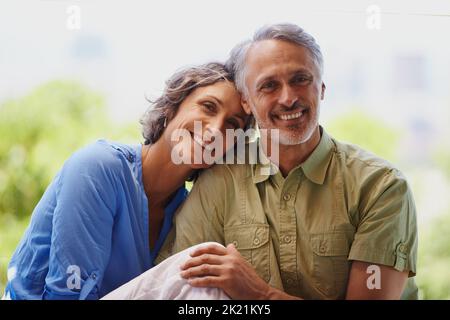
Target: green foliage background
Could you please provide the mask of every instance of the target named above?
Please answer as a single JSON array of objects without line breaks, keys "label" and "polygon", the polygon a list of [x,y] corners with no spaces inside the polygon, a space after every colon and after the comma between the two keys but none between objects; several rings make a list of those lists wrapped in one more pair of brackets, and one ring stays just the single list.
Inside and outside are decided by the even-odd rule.
[{"label": "green foliage background", "polygon": [[32,211],[53,177],[60,169],[65,160],[77,149],[100,138],[136,144],[142,141],[138,122],[126,126],[113,124],[107,115],[103,96],[75,81],[53,81],[37,88],[25,97],[6,101],[0,104],[0,293],[2,293],[6,282],[7,264],[27,225]]},{"label": "green foliage background", "polygon": [[[77,149],[99,138],[103,138],[128,143],[137,143],[142,141],[138,121],[128,125],[116,125],[108,118],[103,96],[74,81],[53,81],[37,88],[25,97],[10,100],[0,103],[0,294],[2,293],[6,282],[7,264],[29,221],[30,215],[51,180],[67,158]],[[450,299],[450,208],[435,220],[425,227],[419,226],[419,263],[417,280],[423,299]],[[398,154],[401,132],[356,109],[351,112],[334,119],[325,125],[328,132],[337,139],[354,143],[394,163],[398,161]],[[434,164],[450,179],[450,151],[443,146],[436,151]],[[421,189],[412,190],[419,193]]]}]

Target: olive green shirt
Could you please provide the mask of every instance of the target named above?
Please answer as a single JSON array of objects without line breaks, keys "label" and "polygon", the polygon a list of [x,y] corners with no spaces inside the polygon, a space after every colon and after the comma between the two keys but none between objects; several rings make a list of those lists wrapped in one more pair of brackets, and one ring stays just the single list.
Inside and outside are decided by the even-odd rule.
[{"label": "olive green shirt", "polygon": [[274,165],[270,163],[217,165],[201,174],[186,201],[175,217],[173,230],[160,254],[159,261],[172,253],[178,252],[201,242],[214,241],[224,244],[234,243],[239,251],[254,267],[259,275],[272,286],[283,290],[287,293],[307,299],[344,299],[352,260],[391,266],[400,271],[408,270],[410,276],[402,298],[417,299],[417,288],[413,279],[416,272],[417,244],[416,212],[412,194],[407,182],[402,173],[387,162],[354,145],[341,143],[333,139],[323,130],[319,144],[305,162],[295,168],[284,179],[279,171],[275,174],[269,174]]}]

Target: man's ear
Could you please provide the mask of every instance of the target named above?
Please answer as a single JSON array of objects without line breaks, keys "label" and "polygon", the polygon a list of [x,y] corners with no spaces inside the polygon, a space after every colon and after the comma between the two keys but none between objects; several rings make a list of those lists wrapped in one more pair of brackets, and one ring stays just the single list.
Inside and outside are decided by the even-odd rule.
[{"label": "man's ear", "polygon": [[251,115],[251,110],[250,105],[247,98],[243,95],[245,94],[241,94],[241,104],[245,112],[249,115]]},{"label": "man's ear", "polygon": [[326,90],[326,86],[324,82],[322,82],[321,91],[321,100],[325,99],[324,98],[325,90]]}]

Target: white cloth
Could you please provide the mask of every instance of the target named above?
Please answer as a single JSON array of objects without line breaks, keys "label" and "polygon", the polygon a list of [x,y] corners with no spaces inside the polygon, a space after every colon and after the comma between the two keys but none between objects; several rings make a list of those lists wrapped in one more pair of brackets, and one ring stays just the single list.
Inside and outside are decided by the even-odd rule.
[{"label": "white cloth", "polygon": [[[230,299],[222,289],[214,288],[203,288],[193,287],[184,279],[180,275],[181,270],[180,266],[190,258],[190,253],[198,247],[213,243],[209,242],[191,247],[172,256],[165,260],[161,263],[113,291],[103,297],[102,300],[228,300]],[[221,246],[221,244],[215,243]]]}]

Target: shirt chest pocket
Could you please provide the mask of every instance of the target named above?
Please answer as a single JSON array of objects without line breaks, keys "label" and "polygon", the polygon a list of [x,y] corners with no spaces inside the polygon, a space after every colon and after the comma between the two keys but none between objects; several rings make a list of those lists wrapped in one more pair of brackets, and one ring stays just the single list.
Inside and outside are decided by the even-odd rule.
[{"label": "shirt chest pocket", "polygon": [[233,243],[242,256],[254,267],[259,276],[263,278],[267,283],[270,279],[269,260],[270,245],[269,238],[269,226],[265,224],[248,224],[236,226],[225,227],[224,231],[225,235],[225,241],[227,245]]},{"label": "shirt chest pocket", "polygon": [[348,260],[348,256],[350,248],[350,241],[344,232],[331,232],[311,235],[310,242],[313,257],[313,278],[315,286],[326,299],[343,299],[345,296],[350,268],[350,263]]}]

